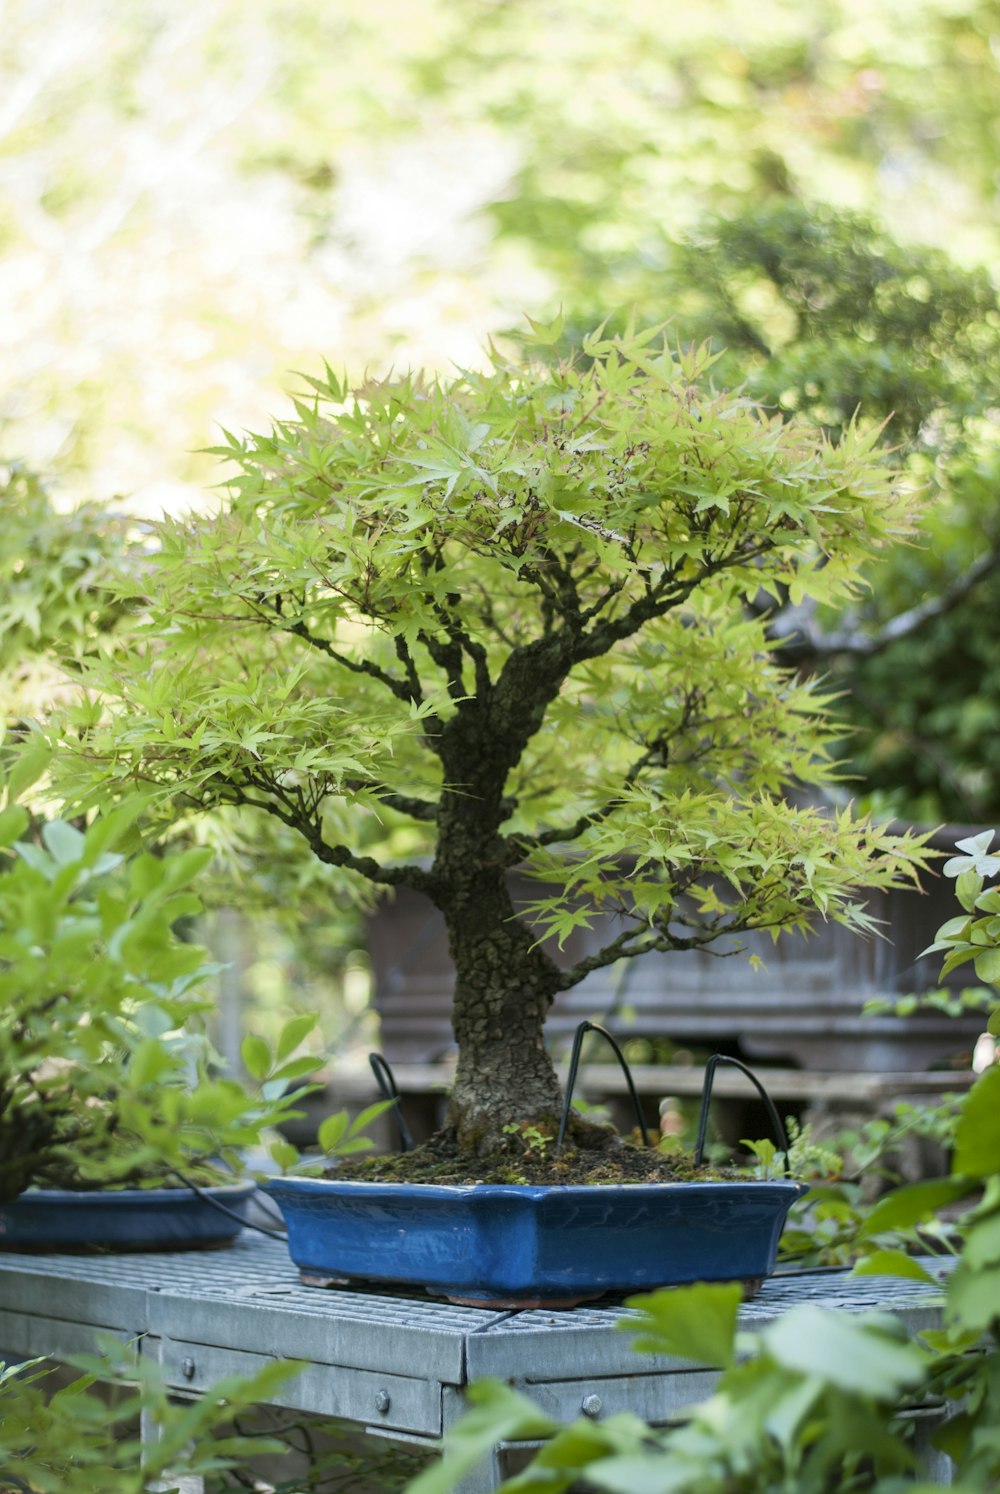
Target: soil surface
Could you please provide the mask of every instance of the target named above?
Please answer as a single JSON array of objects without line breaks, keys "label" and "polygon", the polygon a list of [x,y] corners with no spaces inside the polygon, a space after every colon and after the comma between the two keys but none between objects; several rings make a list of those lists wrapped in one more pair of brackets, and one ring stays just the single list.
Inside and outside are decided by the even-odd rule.
[{"label": "soil surface", "polygon": [[469,1185],[479,1183],[557,1186],[744,1179],[745,1175],[732,1168],[695,1167],[689,1155],[681,1153],[664,1154],[654,1149],[619,1141],[598,1150],[577,1148],[567,1144],[557,1153],[553,1141],[537,1146],[526,1145],[518,1154],[483,1159],[458,1152],[448,1140],[433,1138],[411,1152],[360,1158],[352,1157],[330,1168],[326,1175],[341,1181],[348,1180]]}]

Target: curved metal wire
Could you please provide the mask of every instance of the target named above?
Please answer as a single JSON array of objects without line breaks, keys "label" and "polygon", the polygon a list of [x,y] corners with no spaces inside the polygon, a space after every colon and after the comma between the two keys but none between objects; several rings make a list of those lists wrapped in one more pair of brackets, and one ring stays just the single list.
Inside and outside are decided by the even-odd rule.
[{"label": "curved metal wire", "polygon": [[746,1064],[735,1058],[716,1053],[707,1060],[694,1154],[694,1164],[699,1167],[702,1162],[708,1123],[710,1102],[716,1067],[723,1063],[736,1067],[750,1079],[764,1102],[779,1150],[784,1154],[784,1173],[790,1176],[789,1145],[786,1131],[774,1104],[761,1082]]},{"label": "curved metal wire", "polygon": [[[244,1228],[252,1230],[283,1242],[287,1242],[287,1232],[283,1229],[274,1229],[248,1219],[201,1187],[185,1174],[174,1168],[172,1173],[194,1194],[203,1202],[208,1204],[218,1212],[238,1223]],[[259,1203],[270,1202],[259,1188],[249,1198]]]},{"label": "curved metal wire", "polygon": [[400,1150],[405,1153],[414,1150],[415,1144],[412,1134],[402,1114],[400,1098],[392,1070],[388,1063],[380,1053],[373,1052],[368,1055],[369,1063],[380,1091],[385,1099],[393,1103],[393,1111],[400,1138]]},{"label": "curved metal wire", "polygon": [[578,1070],[583,1039],[588,1031],[600,1034],[612,1047],[624,1074],[644,1145],[650,1146],[649,1133],[627,1061],[613,1035],[601,1025],[585,1020],[578,1025],[575,1032],[566,1087],[564,1103],[556,1144],[556,1150],[561,1149],[565,1137]]}]

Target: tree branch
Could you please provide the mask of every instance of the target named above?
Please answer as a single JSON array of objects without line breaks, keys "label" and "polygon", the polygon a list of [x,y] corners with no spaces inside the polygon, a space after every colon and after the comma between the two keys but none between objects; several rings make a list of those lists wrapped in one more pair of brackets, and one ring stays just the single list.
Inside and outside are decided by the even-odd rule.
[{"label": "tree branch", "polygon": [[[725,913],[705,922],[680,916],[678,921],[700,931],[690,935],[675,935],[663,928],[654,937],[648,937],[637,946],[632,941],[642,940],[649,926],[626,930],[602,949],[580,961],[562,974],[560,990],[570,989],[593,970],[603,968],[621,958],[634,958],[650,952],[678,952],[704,949],[715,958],[730,958],[746,951],[743,945],[728,949],[718,948],[719,937],[743,935],[788,927],[792,917],[756,919],[753,923],[738,915],[728,923],[724,923]],[[686,887],[676,883],[673,890],[683,892]]]},{"label": "tree branch", "polygon": [[313,819],[307,819],[289,806],[283,807],[280,801],[285,797],[270,784],[257,784],[262,792],[272,794],[271,798],[260,798],[247,792],[243,786],[227,780],[222,791],[216,795],[217,802],[256,808],[273,815],[305,839],[316,856],[323,863],[355,871],[370,881],[389,886],[405,885],[429,893],[435,883],[431,873],[418,865],[384,866],[372,857],[359,855],[342,845],[330,846],[323,840],[321,826]]},{"label": "tree branch", "polygon": [[902,639],[911,636],[934,619],[946,615],[964,600],[984,578],[1000,568],[1000,550],[993,550],[971,565],[940,593],[896,614],[874,631],[847,627],[825,633],[814,624],[811,607],[786,607],[772,619],[768,629],[769,636],[778,637],[788,629],[788,634],[775,654],[780,663],[791,664],[838,655],[866,658],[878,654]]},{"label": "tree branch", "polygon": [[697,577],[682,583],[676,581],[673,572],[667,572],[656,586],[648,588],[644,595],[636,599],[618,618],[606,619],[579,636],[574,647],[574,663],[601,656],[610,651],[614,644],[632,636],[653,619],[664,614],[687,599],[700,583],[708,579],[720,566],[712,565],[705,567]]},{"label": "tree branch", "polygon": [[315,833],[306,837],[317,858],[326,864],[345,868],[355,871],[370,881],[389,886],[407,886],[431,894],[436,885],[435,879],[430,871],[414,864],[404,864],[400,866],[385,866],[371,857],[359,856],[343,845],[327,846],[317,828]]},{"label": "tree branch", "polygon": [[427,598],[447,637],[447,641],[443,642],[424,630],[417,635],[434,662],[447,673],[447,691],[453,700],[460,701],[468,695],[463,678],[463,656],[467,656],[473,663],[477,693],[485,698],[493,684],[489,673],[487,652],[484,646],[472,638],[441,603]]},{"label": "tree branch", "polygon": [[628,929],[600,950],[578,962],[568,970],[561,972],[559,990],[571,989],[593,971],[607,966],[622,958],[633,958],[651,952],[684,951],[706,947],[718,936],[714,932],[684,937],[661,933],[636,946],[633,942],[642,938],[643,929]]},{"label": "tree branch", "polygon": [[443,642],[422,630],[418,635],[419,640],[426,649],[432,660],[446,674],[446,688],[450,698],[455,701],[460,701],[465,698],[465,689],[462,677],[462,648],[450,634],[448,642]]},{"label": "tree branch", "polygon": [[618,618],[605,620],[595,625],[589,632],[580,634],[574,646],[572,663],[577,663],[606,654],[617,643],[635,634],[651,621],[683,603],[701,585],[715,575],[736,565],[747,565],[774,549],[775,540],[769,536],[748,548],[708,557],[697,575],[679,582],[674,571],[666,570],[656,585],[650,584],[647,572],[645,593],[634,601]]},{"label": "tree branch", "polygon": [[368,660],[356,661],[341,653],[327,640],[313,635],[299,618],[293,623],[283,623],[283,630],[296,636],[322,652],[334,662],[355,673],[367,675],[385,685],[398,699],[419,704],[423,697],[419,690],[419,680],[415,693],[413,681],[399,679]]},{"label": "tree branch", "polygon": [[585,625],[599,615],[612,600],[624,590],[625,580],[621,579],[610,585],[593,604],[579,613],[581,625]]},{"label": "tree branch", "polygon": [[462,633],[460,637],[460,645],[473,661],[476,683],[476,691],[480,697],[485,698],[492,686],[492,681],[489,673],[487,652],[483,645]]},{"label": "tree branch", "polygon": [[344,785],[352,792],[368,791],[388,808],[419,821],[431,823],[437,820],[439,809],[438,803],[398,793],[374,783],[365,783],[358,781],[349,781]]},{"label": "tree branch", "polygon": [[354,673],[367,675],[383,684],[399,699],[419,704],[423,698],[418,677],[411,659],[406,680],[399,679],[369,660],[356,661],[343,654],[328,640],[313,634],[306,625],[301,616],[292,621],[285,616],[283,595],[272,598],[261,592],[256,598],[256,607],[270,622],[273,617],[281,631],[292,634],[323,653],[334,662]]},{"label": "tree branch", "polygon": [[[576,839],[592,826],[599,824],[608,818],[622,801],[614,797],[598,808],[583,814],[569,826],[551,828],[533,836],[512,836],[504,838],[505,852],[501,862],[507,866],[514,866],[534,850]],[[656,741],[648,746],[646,751],[629,768],[622,781],[623,788],[634,783],[644,767],[652,765],[660,760],[663,745],[661,741]]]},{"label": "tree branch", "polygon": [[406,679],[411,691],[410,698],[414,703],[421,703],[424,697],[421,684],[416,666],[405,639],[397,633],[394,637],[394,645],[396,654],[403,666],[406,673]]}]

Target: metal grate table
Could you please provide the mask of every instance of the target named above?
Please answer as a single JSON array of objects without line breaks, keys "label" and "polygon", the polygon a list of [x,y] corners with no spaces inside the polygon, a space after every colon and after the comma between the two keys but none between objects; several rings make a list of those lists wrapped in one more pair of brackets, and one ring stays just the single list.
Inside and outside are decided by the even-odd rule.
[{"label": "metal grate table", "polygon": [[[96,1335],[106,1331],[141,1343],[141,1351],[159,1362],[171,1389],[195,1393],[226,1374],[253,1372],[273,1357],[306,1360],[307,1368],[286,1385],[277,1404],[350,1422],[363,1431],[431,1447],[464,1410],[463,1387],[487,1375],[508,1380],[557,1418],[571,1419],[581,1413],[600,1416],[628,1409],[654,1423],[663,1423],[712,1391],[717,1373],[672,1358],[633,1354],[627,1336],[614,1328],[624,1311],[617,1301],[560,1312],[537,1310],[514,1312],[461,1307],[391,1290],[320,1290],[302,1285],[282,1243],[248,1236],[223,1251],[103,1256],[0,1254],[0,1345],[9,1356],[61,1358],[94,1347]],[[913,1333],[940,1321],[940,1293],[920,1282],[820,1272],[771,1277],[741,1310],[741,1327],[759,1328],[795,1304],[806,1301],[848,1312],[891,1310]],[[503,1476],[502,1449],[492,1464],[463,1484],[463,1494],[492,1490]]]}]

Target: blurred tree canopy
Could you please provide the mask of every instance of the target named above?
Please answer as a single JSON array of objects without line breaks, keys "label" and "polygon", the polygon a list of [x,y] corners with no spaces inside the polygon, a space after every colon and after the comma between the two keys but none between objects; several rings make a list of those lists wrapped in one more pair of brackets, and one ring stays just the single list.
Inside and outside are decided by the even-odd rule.
[{"label": "blurred tree canopy", "polygon": [[139,8],[124,0],[11,0],[0,42],[0,302],[5,328],[0,387],[7,453],[78,474],[77,491],[137,494],[148,504],[194,497],[212,469],[190,453],[215,439],[215,422],[241,427],[272,413],[294,367],[320,373],[323,356],[352,370],[475,359],[484,336],[558,303],[610,311],[645,299],[650,274],[705,217],[790,196],[871,213],[900,241],[945,247],[962,265],[997,263],[996,5],[956,0],[823,0],[807,7],[783,0],[748,7],[728,0],[672,8],[668,24],[658,0],[624,0],[611,17],[599,0],[322,0],[151,0]]},{"label": "blurred tree canopy", "polygon": [[844,692],[843,711],[858,731],[843,747],[876,806],[918,818],[981,821],[995,816],[1000,806],[1000,675],[994,662],[1000,607],[996,392],[1000,386],[1000,316],[995,288],[984,268],[962,269],[936,248],[901,245],[863,215],[787,197],[704,222],[651,281],[645,301],[673,306],[677,336],[707,340],[721,351],[714,377],[723,385],[741,383],[766,404],[817,423],[836,440],[855,418],[884,424],[883,437],[925,500],[923,543],[899,548],[873,572],[864,603],[834,618],[787,609],[774,619],[774,633],[789,632],[785,660],[829,670]]},{"label": "blurred tree canopy", "polygon": [[277,412],[293,367],[319,374],[323,357],[349,370],[475,362],[483,338],[562,304],[570,330],[637,307],[644,319],[672,318],[678,336],[729,347],[713,375],[836,432],[855,412],[881,423],[928,500],[928,541],[879,571],[869,602],[850,617],[776,618],[805,664],[832,672],[861,731],[845,748],[878,805],[926,818],[984,819],[1000,815],[1000,668],[994,660],[1000,589],[991,572],[996,536],[997,317],[1000,9],[994,0],[763,0],[753,8],[727,0],[664,9],[659,0],[544,0],[208,0],[194,10],[182,0],[11,1],[0,43],[0,450],[58,474],[66,497],[124,495],[133,513],[191,503],[219,474],[197,449],[213,444],[218,424],[241,429]]}]

